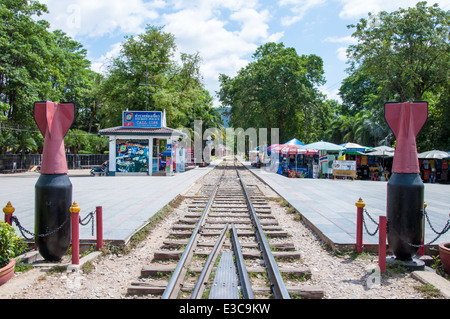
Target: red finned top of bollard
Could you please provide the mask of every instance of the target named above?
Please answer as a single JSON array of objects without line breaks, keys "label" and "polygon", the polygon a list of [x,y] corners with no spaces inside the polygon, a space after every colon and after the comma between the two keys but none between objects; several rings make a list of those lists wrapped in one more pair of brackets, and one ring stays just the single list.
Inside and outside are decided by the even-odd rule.
[{"label": "red finned top of bollard", "polygon": [[68,174],[64,143],[64,136],[68,131],[74,120],[75,108],[73,103],[56,103],[48,101],[46,102],[38,102],[34,104],[34,118],[40,130],[44,137],[44,145],[40,172],[43,174]]},{"label": "red finned top of bollard", "polygon": [[427,120],[428,114],[428,102],[408,102],[404,103],[385,103],[385,118],[389,126],[397,138],[393,163],[392,172],[397,173],[420,173],[419,163],[417,154],[416,137],[420,130]]}]

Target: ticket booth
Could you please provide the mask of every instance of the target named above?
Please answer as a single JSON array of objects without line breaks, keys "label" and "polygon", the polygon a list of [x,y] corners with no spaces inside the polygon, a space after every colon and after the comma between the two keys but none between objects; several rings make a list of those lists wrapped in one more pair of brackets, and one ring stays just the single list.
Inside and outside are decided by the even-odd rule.
[{"label": "ticket booth", "polygon": [[100,135],[109,137],[109,176],[122,175],[167,175],[165,168],[161,171],[161,155],[163,151],[167,151],[166,147],[171,146],[169,151],[173,152],[172,142],[187,136],[183,133],[171,128],[166,127],[165,112],[157,111],[124,111],[122,126],[113,127],[100,130]]}]

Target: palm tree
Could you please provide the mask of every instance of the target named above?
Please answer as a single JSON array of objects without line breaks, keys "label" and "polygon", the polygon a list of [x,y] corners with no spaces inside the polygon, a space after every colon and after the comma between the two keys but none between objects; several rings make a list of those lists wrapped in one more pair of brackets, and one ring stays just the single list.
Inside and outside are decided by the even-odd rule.
[{"label": "palm tree", "polygon": [[331,125],[329,129],[328,129],[326,133],[327,139],[331,142],[338,144],[342,143],[346,141],[352,141],[354,136],[353,126],[353,120],[351,116],[342,115],[338,115],[331,121]]}]

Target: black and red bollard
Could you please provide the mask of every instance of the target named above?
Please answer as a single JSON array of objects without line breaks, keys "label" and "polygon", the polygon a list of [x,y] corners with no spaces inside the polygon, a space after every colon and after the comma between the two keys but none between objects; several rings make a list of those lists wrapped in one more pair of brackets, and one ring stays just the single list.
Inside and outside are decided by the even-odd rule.
[{"label": "black and red bollard", "polygon": [[97,206],[96,209],[96,234],[97,248],[95,248],[99,251],[102,250],[103,244],[103,213],[102,206]]},{"label": "black and red bollard", "polygon": [[55,103],[49,101],[45,102],[38,102],[34,104],[34,118],[40,130],[44,137],[44,144],[41,165],[40,176],[35,186],[35,242],[40,254],[45,260],[52,261],[59,261],[68,250],[70,246],[70,235],[71,231],[70,214],[69,210],[72,203],[72,185],[69,179],[63,139],[73,122],[75,113],[75,108],[73,103]]},{"label": "black and red bollard", "polygon": [[79,247],[80,247],[79,243],[80,239],[79,234],[79,213],[81,209],[80,208],[76,202],[75,201],[71,207],[70,206],[71,219],[72,227],[71,225],[72,237],[72,264],[77,265],[79,265]]},{"label": "black and red bollard", "polygon": [[416,143],[416,136],[428,118],[428,102],[408,102],[404,103],[385,103],[385,118],[396,137],[396,145],[393,162],[392,174],[387,185],[387,233],[389,246],[395,254],[395,259],[412,265],[417,261],[413,259],[422,243],[423,231],[424,186],[420,176],[420,171]]},{"label": "black and red bollard", "polygon": [[357,219],[356,240],[356,247],[357,253],[361,253],[363,250],[363,212],[365,205],[364,201],[360,197],[359,200],[354,204],[357,208]]}]

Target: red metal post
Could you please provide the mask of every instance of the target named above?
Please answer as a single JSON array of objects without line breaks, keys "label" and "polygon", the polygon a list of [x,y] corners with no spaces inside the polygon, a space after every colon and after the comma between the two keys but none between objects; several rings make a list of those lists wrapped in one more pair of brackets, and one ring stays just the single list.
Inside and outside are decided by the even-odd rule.
[{"label": "red metal post", "polygon": [[12,214],[5,214],[5,219],[4,219],[6,223],[7,223],[12,226],[12,219],[11,221]]},{"label": "red metal post", "polygon": [[386,241],[387,221],[387,217],[385,216],[379,216],[379,258],[378,262],[381,274],[386,272]]},{"label": "red metal post", "polygon": [[72,241],[72,264],[77,265],[79,265],[79,216],[80,208],[75,201],[72,206],[70,208],[71,215]]},{"label": "red metal post", "polygon": [[421,246],[416,254],[422,256],[425,254],[425,249],[424,245],[425,239],[425,210],[428,204],[424,203],[424,210],[422,222],[422,237]]},{"label": "red metal post", "polygon": [[97,249],[98,251],[102,249],[103,245],[103,233],[102,214],[102,206],[98,206],[97,208],[96,206],[96,218],[97,242]]},{"label": "red metal post", "polygon": [[356,249],[358,253],[361,253],[363,249],[363,210],[365,206],[365,204],[361,198],[354,204],[357,206],[357,219],[356,240]]}]

